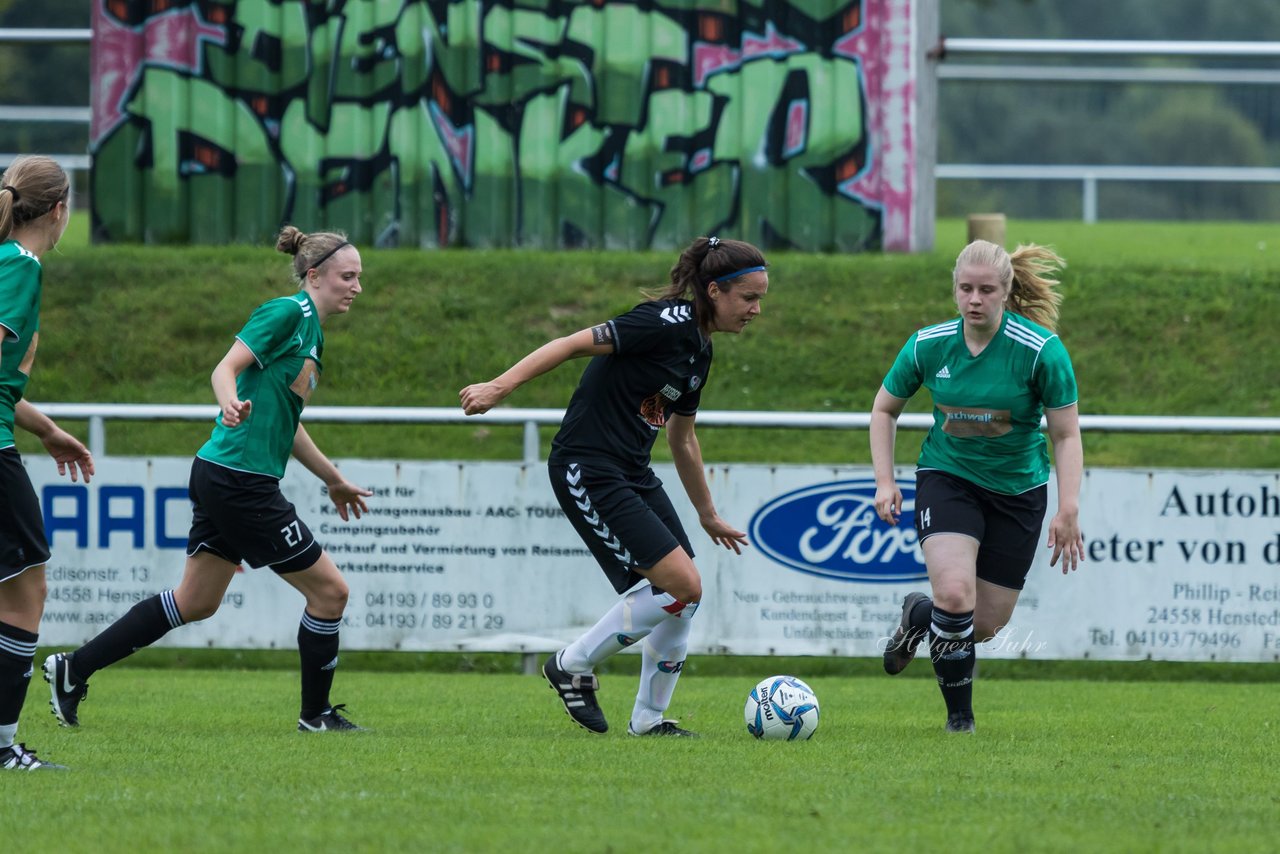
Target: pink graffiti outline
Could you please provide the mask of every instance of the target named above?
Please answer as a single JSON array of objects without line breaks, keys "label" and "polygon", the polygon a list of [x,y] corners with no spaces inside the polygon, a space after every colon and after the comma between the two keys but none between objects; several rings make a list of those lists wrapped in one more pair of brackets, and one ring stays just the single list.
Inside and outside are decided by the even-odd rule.
[{"label": "pink graffiti outline", "polygon": [[764,36],[749,32],[744,32],[742,42],[742,49],[744,57],[760,57],[765,56],[776,58],[804,51],[802,43],[795,39],[779,35],[774,22],[771,20],[766,22],[766,32]]},{"label": "pink graffiti outline", "polygon": [[[867,159],[863,169],[837,187],[842,194],[882,210],[884,249],[910,250],[911,224],[915,181],[915,139],[913,130],[915,106],[912,6],[911,0],[865,0],[863,23],[834,42],[833,53],[851,58],[858,64],[867,106]],[[866,21],[876,21],[878,25],[869,32]]]},{"label": "pink graffiti outline", "polygon": [[474,141],[474,126],[468,125],[460,129],[456,128],[445,113],[435,102],[428,103],[429,114],[446,149],[457,173],[465,189],[470,189],[472,180]]},{"label": "pink graffiti outline", "polygon": [[92,75],[97,90],[92,100],[90,143],[92,148],[125,119],[125,106],[130,93],[148,65],[167,67],[194,75],[202,71],[201,57],[203,42],[226,45],[226,28],[203,21],[194,7],[173,11],[150,17],[139,27],[127,27],[103,12],[104,0],[96,0],[93,5]]}]

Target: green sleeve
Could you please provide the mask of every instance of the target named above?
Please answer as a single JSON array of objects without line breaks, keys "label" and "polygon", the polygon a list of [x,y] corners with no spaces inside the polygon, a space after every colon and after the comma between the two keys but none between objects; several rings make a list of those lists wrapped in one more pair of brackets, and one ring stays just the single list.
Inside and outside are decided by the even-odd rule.
[{"label": "green sleeve", "polygon": [[1041,352],[1034,374],[1035,384],[1038,389],[1041,401],[1046,408],[1053,409],[1064,407],[1078,401],[1078,390],[1070,357],[1060,338],[1055,335],[1047,341]]},{"label": "green sleeve", "polygon": [[264,367],[276,359],[294,337],[301,315],[301,308],[295,300],[288,298],[279,298],[265,303],[256,309],[236,337],[253,353],[260,366]]},{"label": "green sleeve", "polygon": [[32,321],[31,308],[36,295],[39,291],[39,263],[32,258],[21,255],[15,255],[0,262],[0,324],[9,332],[0,332],[0,337],[22,338],[29,330],[25,326]]},{"label": "green sleeve", "polygon": [[913,333],[901,349],[888,373],[883,380],[883,386],[891,394],[898,398],[907,399],[913,396],[920,387],[923,380],[915,357],[917,333]]}]

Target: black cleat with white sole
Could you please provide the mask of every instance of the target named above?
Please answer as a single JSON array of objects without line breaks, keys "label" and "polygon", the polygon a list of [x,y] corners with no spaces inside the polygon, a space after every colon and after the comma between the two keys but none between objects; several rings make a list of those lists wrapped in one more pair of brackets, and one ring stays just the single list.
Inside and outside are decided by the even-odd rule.
[{"label": "black cleat with white sole", "polygon": [[339,713],[345,708],[345,704],[338,704],[326,710],[316,717],[309,719],[299,718],[297,730],[301,732],[367,732],[366,728],[358,726]]},{"label": "black cleat with white sole", "polygon": [[698,737],[697,733],[678,727],[676,720],[664,719],[657,725],[643,732],[637,732],[629,723],[628,730],[630,735],[644,737],[653,736],[662,737],[677,737],[694,738]]},{"label": "black cleat with white sole", "polygon": [[561,669],[559,662],[559,653],[553,653],[543,665],[542,672],[552,688],[558,694],[567,714],[579,725],[592,732],[605,733],[608,729],[608,724],[596,698],[596,693],[599,689],[599,683],[595,674],[572,674]]},{"label": "black cleat with white sole", "polygon": [[47,657],[42,666],[45,681],[49,683],[51,692],[50,706],[60,725],[66,727],[79,727],[78,707],[87,695],[87,680],[77,680],[73,673],[71,653],[57,653]]},{"label": "black cleat with white sole", "polygon": [[68,770],[66,766],[38,759],[34,750],[28,750],[24,744],[16,743],[8,747],[0,749],[0,770],[29,771],[54,770]]}]

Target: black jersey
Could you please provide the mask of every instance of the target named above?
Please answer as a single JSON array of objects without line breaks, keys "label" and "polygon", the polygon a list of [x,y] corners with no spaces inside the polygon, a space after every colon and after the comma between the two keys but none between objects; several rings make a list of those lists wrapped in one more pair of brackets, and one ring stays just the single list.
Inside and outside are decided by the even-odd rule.
[{"label": "black jersey", "polygon": [[691,301],[671,299],[643,303],[608,322],[615,348],[612,354],[593,357],[584,372],[553,443],[548,462],[564,464],[582,459],[609,460],[628,470],[647,469],[657,433],[672,413],[688,417],[696,413],[712,360],[712,342],[699,329]]}]

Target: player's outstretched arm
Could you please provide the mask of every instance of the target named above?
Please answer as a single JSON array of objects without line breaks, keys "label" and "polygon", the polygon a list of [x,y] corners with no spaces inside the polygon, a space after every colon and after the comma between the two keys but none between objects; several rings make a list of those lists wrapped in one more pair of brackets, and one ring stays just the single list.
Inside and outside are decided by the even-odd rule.
[{"label": "player's outstretched arm", "polygon": [[368,508],[363,498],[373,495],[372,491],[349,482],[338,469],[320,450],[303,426],[299,424],[293,442],[292,455],[326,485],[329,497],[334,504],[340,517],[345,521],[349,520],[350,514],[359,519]]},{"label": "player's outstretched arm", "polygon": [[1046,411],[1048,433],[1053,446],[1058,499],[1058,509],[1050,523],[1047,546],[1053,549],[1050,565],[1055,566],[1061,557],[1063,574],[1075,569],[1084,558],[1083,539],[1079,521],[1079,495],[1083,472],[1083,452],[1077,404]]},{"label": "player's outstretched arm", "polygon": [[674,463],[686,493],[698,514],[700,523],[713,542],[741,554],[741,548],[747,545],[746,533],[737,529],[721,518],[715,508],[706,479],[705,470],[699,443],[694,428],[695,416],[683,416],[674,413],[666,422],[667,437]]},{"label": "player's outstretched arm", "polygon": [[607,334],[608,325],[603,324],[549,341],[526,356],[494,380],[467,386],[459,392],[460,401],[465,415],[482,414],[498,404],[517,388],[532,379],[554,369],[570,359],[611,353],[614,349],[611,333]]},{"label": "player's outstretched arm", "polygon": [[59,475],[69,474],[74,483],[81,475],[85,483],[89,483],[94,472],[94,461],[87,447],[78,439],[57,426],[54,421],[25,400],[19,400],[15,408],[15,424],[38,437],[56,463]]},{"label": "player's outstretched arm", "polygon": [[908,400],[891,395],[882,385],[874,401],[869,424],[870,448],[876,483],[874,504],[877,515],[888,524],[896,525],[900,516],[903,500],[902,494],[896,483],[894,472],[894,456],[897,421]]},{"label": "player's outstretched arm", "polygon": [[212,372],[211,383],[221,411],[222,423],[228,427],[236,427],[250,416],[252,401],[241,401],[238,397],[236,378],[251,365],[257,363],[253,352],[238,338]]}]

